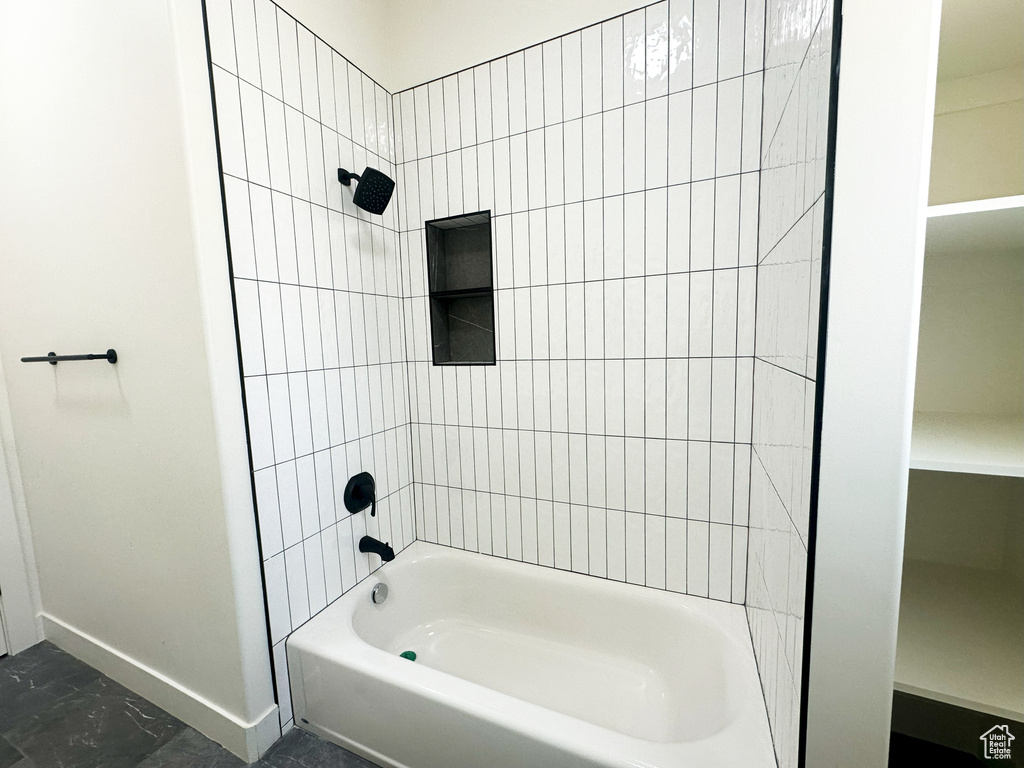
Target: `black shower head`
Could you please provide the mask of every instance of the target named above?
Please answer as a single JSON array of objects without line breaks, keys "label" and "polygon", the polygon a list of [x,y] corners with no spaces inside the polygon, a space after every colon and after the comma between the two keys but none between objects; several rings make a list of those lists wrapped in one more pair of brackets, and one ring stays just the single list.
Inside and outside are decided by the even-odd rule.
[{"label": "black shower head", "polygon": [[379,215],[383,214],[392,196],[395,186],[395,182],[385,174],[371,167],[366,167],[362,175],[355,174],[339,168],[338,173],[339,181],[346,186],[350,186],[351,180],[355,179],[359,182],[353,195],[353,202],[359,207],[371,213]]}]

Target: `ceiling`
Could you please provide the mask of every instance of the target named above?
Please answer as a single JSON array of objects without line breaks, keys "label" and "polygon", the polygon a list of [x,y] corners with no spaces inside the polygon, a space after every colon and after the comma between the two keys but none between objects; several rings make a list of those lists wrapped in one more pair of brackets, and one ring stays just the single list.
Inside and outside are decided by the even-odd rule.
[{"label": "ceiling", "polygon": [[1015,66],[1024,67],[1024,0],[944,0],[942,10],[938,80],[945,80],[979,74]]}]

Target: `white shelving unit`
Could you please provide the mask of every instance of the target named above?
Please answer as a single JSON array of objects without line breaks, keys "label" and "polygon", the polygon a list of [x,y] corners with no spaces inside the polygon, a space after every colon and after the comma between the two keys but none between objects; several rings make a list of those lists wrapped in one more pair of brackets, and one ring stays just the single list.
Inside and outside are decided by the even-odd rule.
[{"label": "white shelving unit", "polygon": [[978,55],[1008,28],[1006,18],[988,17],[991,29],[985,32],[981,22],[970,31],[955,19],[983,17],[965,0],[944,3],[930,197],[937,204],[927,208],[925,259],[903,575],[895,679],[896,690],[1003,718],[1024,721],[1024,179],[1018,158],[1024,141],[1024,77],[1018,64],[991,56],[988,71],[977,70]]},{"label": "white shelving unit", "polygon": [[908,559],[904,565],[896,665],[895,689],[947,703],[1020,721],[1024,716],[1024,591],[1000,573]]},{"label": "white shelving unit", "polygon": [[[1004,273],[1008,262],[1015,262],[1024,277],[1024,195],[930,206],[927,214],[926,263],[942,262],[946,286],[926,288],[922,321],[922,344],[918,370],[921,376],[933,375],[938,366],[924,358],[950,358],[963,353],[963,347],[993,343],[993,330],[1006,339],[1020,338],[1024,328],[993,329],[979,312],[993,303],[993,291],[1013,291],[1012,285],[990,276],[990,286],[967,286],[956,283],[966,273],[982,272],[996,253]],[[963,411],[921,411],[915,412],[910,466],[915,469],[1024,477],[1024,415],[1010,412],[992,413],[976,412],[978,404],[958,404],[972,407]],[[937,350],[926,325],[936,312],[944,314],[960,311],[956,327],[968,340],[960,339],[959,347],[947,338],[940,339],[949,345]],[[960,366],[979,377],[987,377],[1000,361],[996,348],[980,364],[976,359]],[[947,360],[944,378],[957,378]],[[1024,407],[1024,384],[1019,390],[1019,404]],[[969,261],[966,270],[950,269]],[[955,396],[946,397],[947,408]],[[972,321],[979,326],[975,329],[968,327]],[[939,306],[928,307],[929,299]]]}]

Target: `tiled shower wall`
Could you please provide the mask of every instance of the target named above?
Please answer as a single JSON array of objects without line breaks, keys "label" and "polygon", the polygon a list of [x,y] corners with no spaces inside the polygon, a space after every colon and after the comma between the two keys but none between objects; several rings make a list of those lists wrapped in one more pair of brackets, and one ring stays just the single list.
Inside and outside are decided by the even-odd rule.
[{"label": "tiled shower wall", "polygon": [[807,573],[811,466],[824,212],[833,7],[824,0],[799,5],[775,0],[769,3],[767,20],[757,312],[754,372],[754,403],[747,613],[780,768],[793,768],[797,765],[805,600]]},{"label": "tiled shower wall", "polygon": [[[418,539],[644,585],[746,604],[780,764],[795,766],[823,203],[831,5],[750,0],[668,0],[393,96],[268,0],[207,0],[206,5],[262,553],[283,726],[291,719],[284,638],[365,576],[376,563],[354,549],[364,531],[402,548]],[[494,238],[497,366],[456,368],[431,365],[423,221],[490,209]],[[338,166],[357,171],[374,165],[399,181],[394,201],[382,218],[357,210],[334,176]],[[346,514],[340,497],[349,476],[369,469],[378,481],[378,518]]]},{"label": "tiled shower wall", "polygon": [[[397,552],[415,539],[401,267],[394,204],[383,217],[372,217],[351,205],[351,193],[337,182],[337,167],[358,171],[368,164],[395,176],[391,120],[391,95],[268,0],[207,0],[206,4],[219,137],[260,538],[282,725],[290,728],[292,718],[284,646],[286,636],[367,575],[380,561],[358,552],[355,545],[364,532],[391,543]],[[348,515],[341,498],[349,476],[369,470],[377,481],[377,516]]]},{"label": "tiled shower wall", "polygon": [[[518,560],[733,602],[744,602],[747,556],[763,53],[764,6],[753,0],[672,0],[654,5],[395,95],[401,247],[408,256],[408,314],[417,530],[421,539]],[[490,209],[494,244],[497,365],[492,367],[432,366],[423,233],[423,220]]]}]

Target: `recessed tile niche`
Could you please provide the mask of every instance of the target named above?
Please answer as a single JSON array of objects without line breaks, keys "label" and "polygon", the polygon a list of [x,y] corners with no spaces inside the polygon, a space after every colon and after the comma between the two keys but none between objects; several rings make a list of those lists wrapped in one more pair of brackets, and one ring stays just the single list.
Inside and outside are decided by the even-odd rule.
[{"label": "recessed tile niche", "polygon": [[427,268],[431,321],[433,360],[434,365],[493,365],[495,360],[494,306],[490,210],[426,222]]}]

